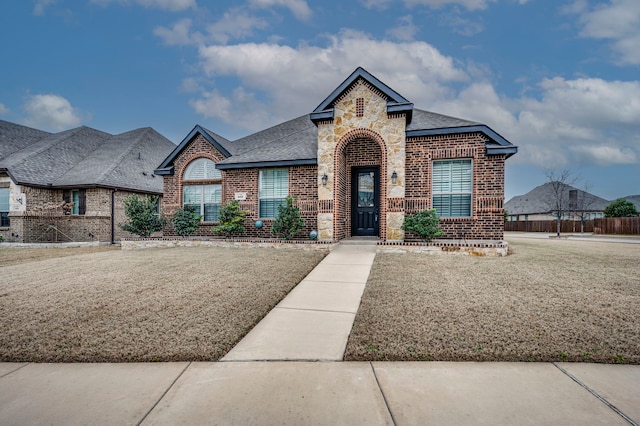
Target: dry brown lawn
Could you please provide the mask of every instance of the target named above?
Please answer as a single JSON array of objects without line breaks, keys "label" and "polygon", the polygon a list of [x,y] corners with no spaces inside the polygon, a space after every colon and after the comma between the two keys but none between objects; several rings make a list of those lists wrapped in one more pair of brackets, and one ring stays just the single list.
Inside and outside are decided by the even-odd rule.
[{"label": "dry brown lawn", "polygon": [[433,256],[414,254],[377,254],[348,343],[345,360],[433,360],[474,361],[573,361],[640,364],[640,245],[551,239],[547,240],[514,238],[509,241],[512,254],[505,258],[481,258],[443,255]]},{"label": "dry brown lawn", "polygon": [[79,254],[92,253],[115,250],[120,250],[120,247],[115,245],[102,245],[98,246],[84,246],[76,247],[54,248],[0,248],[0,267],[40,260],[78,255]]},{"label": "dry brown lawn", "polygon": [[38,253],[24,249],[0,249],[0,361],[67,362],[71,361],[94,362],[204,360],[217,360],[231,348],[312,269],[326,253],[296,250],[242,249],[207,248],[203,247],[119,251],[103,251],[82,254],[60,249],[40,249]]}]

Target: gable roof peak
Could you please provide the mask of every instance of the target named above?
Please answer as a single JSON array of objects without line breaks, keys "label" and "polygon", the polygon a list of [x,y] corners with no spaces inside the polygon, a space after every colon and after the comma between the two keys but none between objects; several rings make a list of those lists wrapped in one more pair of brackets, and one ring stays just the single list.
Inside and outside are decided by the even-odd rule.
[{"label": "gable roof peak", "polygon": [[405,113],[407,118],[407,124],[411,122],[413,108],[413,104],[397,92],[378,79],[360,66],[337,87],[310,115],[310,119],[315,123],[322,120],[329,120],[334,118],[334,108],[336,101],[340,99],[359,79],[363,79],[386,97],[388,113]]}]

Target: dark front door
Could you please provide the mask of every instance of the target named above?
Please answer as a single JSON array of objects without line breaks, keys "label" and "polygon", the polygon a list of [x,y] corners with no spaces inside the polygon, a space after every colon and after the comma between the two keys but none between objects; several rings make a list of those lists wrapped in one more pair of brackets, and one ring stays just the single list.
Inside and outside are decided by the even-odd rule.
[{"label": "dark front door", "polygon": [[378,236],[379,232],[379,171],[378,167],[353,167],[352,172],[352,235],[357,236]]}]

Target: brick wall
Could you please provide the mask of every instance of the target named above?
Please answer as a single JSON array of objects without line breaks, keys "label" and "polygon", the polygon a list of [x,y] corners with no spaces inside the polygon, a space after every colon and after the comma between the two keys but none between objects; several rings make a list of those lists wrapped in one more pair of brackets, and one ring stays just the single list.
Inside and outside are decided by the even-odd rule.
[{"label": "brick wall", "polygon": [[[408,213],[431,208],[431,165],[433,160],[470,158],[473,162],[472,216],[468,218],[440,218],[440,226],[445,234],[443,238],[457,239],[461,238],[499,240],[503,238],[504,225],[503,216],[505,155],[486,156],[485,136],[480,133],[468,134],[445,135],[408,139],[406,146],[406,190],[405,209]],[[415,236],[408,234],[405,240],[410,241],[416,240]]]},{"label": "brick wall", "polygon": [[[270,233],[273,219],[261,219],[264,227],[260,229],[254,228],[255,221],[259,219],[259,201],[258,197],[259,171],[257,167],[247,169],[222,170],[222,180],[214,182],[222,184],[222,202],[224,203],[235,199],[235,194],[239,192],[246,194],[246,200],[240,202],[241,208],[249,212],[244,222],[246,232],[244,236],[254,238],[274,238]],[[174,176],[164,176],[164,191],[163,210],[168,218],[175,209],[182,206],[182,176],[187,165],[197,158],[205,157],[217,162],[223,160],[224,156],[201,136],[197,136],[174,161]],[[305,222],[305,229],[299,234],[299,238],[307,238],[310,231],[316,229],[317,211],[317,166],[295,166],[289,168],[289,195],[295,197]],[[215,224],[209,223],[202,223],[194,235],[208,237],[217,236],[211,230]],[[165,227],[164,236],[175,236],[176,232],[170,222]]]},{"label": "brick wall", "polygon": [[[89,242],[93,241],[110,242],[112,229],[111,216],[111,189],[103,188],[86,188],[86,215],[76,215],[64,214],[62,207],[64,190],[22,186],[22,191],[26,194],[27,206],[24,214],[20,213],[12,215],[10,231],[6,236],[6,241],[31,243],[36,242]],[[115,203],[115,242],[125,237],[134,237],[130,233],[123,231],[118,225],[126,221],[126,216],[124,212],[124,199],[135,193],[127,191],[115,191],[114,197]]]}]

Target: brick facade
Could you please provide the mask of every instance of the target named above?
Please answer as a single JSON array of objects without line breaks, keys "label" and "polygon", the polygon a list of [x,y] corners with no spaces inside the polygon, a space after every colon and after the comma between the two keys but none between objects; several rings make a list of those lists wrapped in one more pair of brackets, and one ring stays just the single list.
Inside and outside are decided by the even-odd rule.
[{"label": "brick facade", "polygon": [[[317,166],[289,166],[289,194],[295,198],[305,220],[306,229],[298,238],[306,238],[311,230],[318,229],[320,241],[335,241],[351,236],[351,189],[352,172],[355,167],[375,166],[379,171],[379,237],[387,242],[416,241],[416,237],[401,230],[405,215],[432,207],[432,165],[434,160],[471,159],[473,175],[471,216],[459,218],[440,218],[440,225],[445,239],[498,240],[503,239],[504,167],[507,154],[487,155],[487,143],[494,144],[485,133],[480,132],[414,137],[407,137],[407,116],[405,112],[389,112],[386,95],[363,79],[359,79],[332,103],[334,118],[323,117],[316,122],[318,130]],[[246,193],[246,199],[240,202],[241,208],[250,211],[245,221],[246,238],[269,238],[273,220],[258,217],[259,205],[258,193],[259,168],[227,169],[222,171],[223,203],[234,199],[236,193]],[[203,137],[198,134],[174,160],[174,176],[165,176],[164,212],[169,214],[181,205],[182,183],[181,178],[188,163],[197,158],[206,157],[216,162],[225,159],[223,155]],[[214,224],[201,224],[198,236],[213,236],[210,229]],[[254,222],[260,218],[265,226],[261,229],[255,229]],[[170,225],[164,230],[167,236],[175,234]]]},{"label": "brick facade", "polygon": [[66,213],[63,208],[63,190],[23,186],[18,187],[25,196],[25,210],[20,212],[14,211],[10,213],[10,227],[1,231],[6,242],[36,243],[41,242],[110,242],[112,237],[111,203],[113,191],[114,207],[113,236],[115,241],[119,241],[123,238],[135,236],[122,230],[119,225],[126,221],[126,216],[124,212],[124,199],[135,193],[127,191],[120,191],[104,188],[86,188],[86,211],[84,215],[74,215]]},{"label": "brick facade", "polygon": [[[440,218],[440,226],[445,234],[442,238],[498,240],[503,239],[504,223],[503,211],[505,155],[486,155],[486,137],[480,133],[473,133],[408,139],[406,149],[407,160],[405,212],[410,213],[431,208],[431,169],[433,160],[452,159],[471,159],[473,167],[472,214],[470,218]],[[416,237],[408,234],[406,241],[415,241]]]}]

